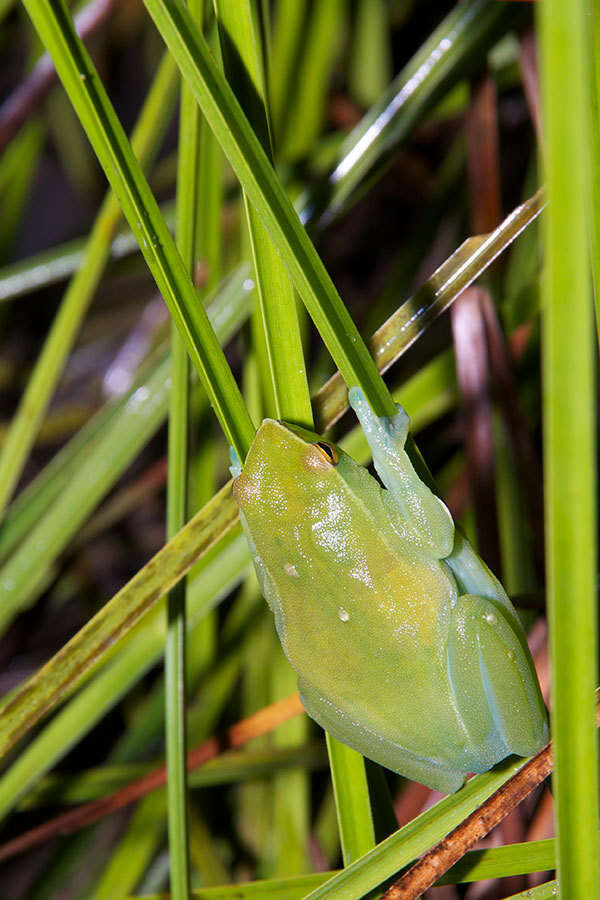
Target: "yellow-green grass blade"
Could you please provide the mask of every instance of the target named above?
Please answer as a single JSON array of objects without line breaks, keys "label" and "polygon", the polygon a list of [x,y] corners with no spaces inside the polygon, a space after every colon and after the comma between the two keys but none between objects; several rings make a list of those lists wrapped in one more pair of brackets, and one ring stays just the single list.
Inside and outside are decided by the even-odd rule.
[{"label": "yellow-green grass blade", "polygon": [[[57,314],[36,362],[0,453],[0,514],[10,497],[20,477],[80,326],[104,271],[110,252],[110,247],[121,216],[119,204],[114,194],[109,193],[102,206],[90,235],[81,266],[66,291]],[[142,167],[149,165],[159,149],[162,137],[170,117],[176,84],[176,66],[167,54],[160,65],[132,136],[132,148]]]},{"label": "yellow-green grass blade", "polygon": [[[85,734],[94,726],[161,657],[164,650],[164,605],[158,603],[150,614],[134,628],[129,630],[119,651],[89,684],[85,685],[46,726],[30,745],[22,750],[11,766],[0,778],[0,817],[4,817],[27,791]],[[188,627],[211,609],[241,581],[249,567],[249,556],[246,543],[239,529],[234,529],[198,563],[195,578],[191,581],[188,597]],[[25,694],[13,707],[13,725],[22,734],[32,722],[32,718],[39,719],[40,704],[46,705],[70,693],[82,681],[71,680],[70,684],[60,685],[60,671],[52,663],[52,676],[48,679],[34,677],[29,683]],[[10,742],[11,738],[6,724],[2,723],[2,740]],[[27,694],[32,704],[28,711]]]},{"label": "yellow-green grass blade", "polygon": [[358,0],[353,31],[353,47],[350,59],[349,86],[351,94],[358,103],[364,106],[370,106],[378,101],[392,79],[393,71],[392,49],[389,32],[389,9],[385,0]]},{"label": "yellow-green grass blade", "polygon": [[[373,335],[369,342],[370,350],[380,371],[385,372],[424,332],[439,315],[446,310],[459,294],[484,272],[539,215],[544,205],[543,191],[539,191],[510,213],[492,233],[467,238],[416,292],[413,297],[406,300]],[[315,401],[317,431],[321,431],[340,418],[347,409],[346,390],[341,375],[337,371],[317,393]]]},{"label": "yellow-green grass blade", "polygon": [[242,111],[232,91],[216,66],[205,41],[184,7],[170,0],[147,0],[146,5],[167,45],[192,88],[203,112],[246,193],[262,220],[324,342],[348,384],[360,384],[374,409],[381,413],[393,412],[391,399],[352,320],[291,204],[260,142]]},{"label": "yellow-green grass blade", "polygon": [[595,337],[586,223],[587,195],[590,185],[590,109],[588,53],[590,49],[588,30],[599,26],[597,9],[590,24],[588,3],[578,0],[566,6],[558,0],[545,0],[539,7],[547,185],[549,204],[544,220],[543,322],[542,327],[545,513],[546,519],[546,567],[552,678],[551,720],[554,745],[555,773],[553,778],[558,846],[557,871],[560,894],[566,900],[581,900],[597,895],[600,878],[598,831],[598,741],[595,724],[595,690],[598,668],[597,630],[596,437]]},{"label": "yellow-green grass blade", "polygon": [[52,0],[41,5],[34,0],[25,0],[26,9],[49,52],[96,154],[130,224],[139,241],[141,250],[174,319],[184,338],[187,349],[205,387],[212,406],[229,441],[243,458],[251,442],[254,431],[231,371],[203,310],[197,299],[196,291],[144,177],[88,54],[74,29],[73,22],[62,0]]},{"label": "yellow-green grass blade", "polygon": [[596,312],[596,326],[600,341],[600,169],[596,162],[600,157],[600,51],[599,12],[597,2],[589,6],[589,14],[592,20],[592,26],[589,30],[588,37],[589,44],[587,58],[590,99],[590,152],[595,164],[591,168],[591,179],[588,210],[594,297]]}]

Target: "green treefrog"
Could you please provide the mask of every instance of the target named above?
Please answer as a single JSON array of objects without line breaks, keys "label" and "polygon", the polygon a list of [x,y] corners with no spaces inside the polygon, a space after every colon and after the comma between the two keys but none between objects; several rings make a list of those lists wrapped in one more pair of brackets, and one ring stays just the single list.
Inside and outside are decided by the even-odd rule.
[{"label": "green treefrog", "polygon": [[306,431],[268,418],[260,425],[243,467],[232,452],[233,491],[263,593],[272,610],[283,649],[297,674],[302,702],[309,715],[334,737],[391,770],[444,792],[455,792],[463,783],[468,772],[484,772],[509,754],[530,756],[547,741],[547,716],[523,630],[503,587],[457,530],[446,506],[418,477],[404,448],[410,419],[400,405],[395,417],[376,417],[359,388],[351,388],[348,396],[372,451],[374,466],[383,484],[339,448]]}]

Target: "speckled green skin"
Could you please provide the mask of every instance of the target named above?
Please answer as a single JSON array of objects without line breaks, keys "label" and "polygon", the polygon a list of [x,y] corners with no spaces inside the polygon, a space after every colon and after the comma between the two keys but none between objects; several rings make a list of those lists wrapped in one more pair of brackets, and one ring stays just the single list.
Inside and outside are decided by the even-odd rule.
[{"label": "speckled green skin", "polygon": [[338,448],[339,461],[334,466],[314,443],[275,420],[265,420],[258,431],[242,471],[234,481],[234,492],[263,593],[273,611],[283,649],[298,675],[302,700],[308,713],[336,738],[398,773],[448,793],[460,788],[468,772],[483,772],[511,753],[526,756],[536,752],[547,740],[547,716],[521,625],[502,587],[458,532],[446,507],[418,478],[404,450],[409,419],[401,408],[393,419],[374,417],[360,390],[351,390],[350,399],[372,450],[375,467],[385,487]]}]

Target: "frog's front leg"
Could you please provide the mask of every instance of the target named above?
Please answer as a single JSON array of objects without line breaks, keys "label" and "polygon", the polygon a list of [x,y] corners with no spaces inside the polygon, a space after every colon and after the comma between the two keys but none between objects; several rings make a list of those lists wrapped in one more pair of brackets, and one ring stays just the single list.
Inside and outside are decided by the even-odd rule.
[{"label": "frog's front leg", "polygon": [[387,490],[383,492],[384,503],[392,527],[407,543],[440,559],[450,555],[454,542],[454,523],[446,506],[420,479],[404,449],[409,429],[409,417],[400,405],[395,416],[377,417],[371,409],[361,389],[353,386],[348,393],[349,402],[356,414],[371,450],[375,468]]},{"label": "frog's front leg", "polygon": [[457,713],[468,736],[467,756],[472,757],[472,771],[484,771],[508,755],[530,756],[541,748],[548,739],[546,712],[530,658],[523,647],[502,604],[476,595],[466,594],[460,597],[452,613],[446,659],[449,682]]}]

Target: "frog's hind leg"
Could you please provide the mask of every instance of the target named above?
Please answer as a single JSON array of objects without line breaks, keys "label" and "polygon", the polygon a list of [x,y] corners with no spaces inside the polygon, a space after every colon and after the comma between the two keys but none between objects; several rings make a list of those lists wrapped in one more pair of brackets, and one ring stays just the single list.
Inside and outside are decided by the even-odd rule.
[{"label": "frog's hind leg", "polygon": [[447,668],[450,687],[456,706],[457,716],[462,720],[468,740],[465,751],[472,760],[473,771],[484,771],[511,753],[526,757],[538,751],[548,739],[546,713],[531,659],[519,640],[502,604],[476,595],[468,594],[459,597],[453,616],[447,648]]},{"label": "frog's hind leg", "polygon": [[314,687],[300,678],[298,684],[302,703],[309,715],[335,739],[353,748],[370,759],[408,778],[445,793],[455,793],[464,783],[468,769],[461,771],[452,768],[437,760],[417,756],[394,741],[385,738],[377,734],[366,725],[357,723],[355,716],[349,715],[321,695]]}]

